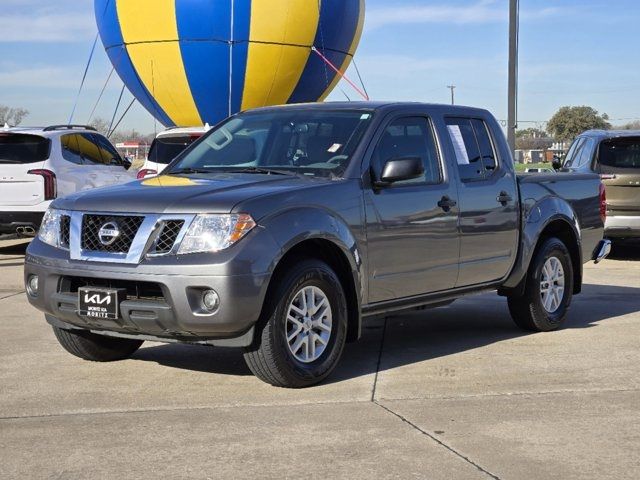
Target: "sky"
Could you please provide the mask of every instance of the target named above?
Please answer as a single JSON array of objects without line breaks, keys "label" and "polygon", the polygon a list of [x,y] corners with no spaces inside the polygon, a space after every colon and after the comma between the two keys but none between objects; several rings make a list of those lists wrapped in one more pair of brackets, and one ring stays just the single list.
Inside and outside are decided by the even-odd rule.
[{"label": "sky", "polygon": [[[377,100],[401,100],[449,103],[451,94],[446,85],[456,85],[456,103],[488,108],[499,120],[505,120],[507,112],[508,0],[366,0],[367,12],[363,36],[355,59],[371,98]],[[589,105],[610,116],[614,125],[640,119],[640,65],[638,61],[640,46],[637,24],[640,19],[640,3],[636,0],[520,0],[521,15],[520,40],[519,128],[541,126],[563,105]],[[1,0],[0,23],[0,104],[26,108],[31,112],[24,124],[41,125],[66,122],[71,112],[97,29],[91,0]],[[79,100],[74,122],[86,122],[112,66],[99,43]],[[151,115],[136,103],[123,122],[121,127],[147,133],[157,128]],[[114,75],[95,115],[108,119],[112,118],[122,84]],[[343,81],[328,99],[333,100],[355,99],[359,95]],[[127,91],[123,100],[126,105],[132,97]],[[353,66],[347,74],[357,81]]]}]

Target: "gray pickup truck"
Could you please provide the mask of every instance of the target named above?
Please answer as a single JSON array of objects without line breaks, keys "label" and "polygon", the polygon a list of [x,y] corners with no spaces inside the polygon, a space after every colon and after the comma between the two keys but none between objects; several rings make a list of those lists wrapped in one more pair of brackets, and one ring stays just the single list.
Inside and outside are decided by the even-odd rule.
[{"label": "gray pickup truck", "polygon": [[490,112],[473,108],[405,103],[329,103],[259,109],[239,114],[221,123],[174,160],[161,176],[54,200],[26,254],[25,281],[28,300],[46,316],[62,346],[77,357],[94,361],[113,361],[130,356],[147,340],[245,348],[245,360],[256,377],[279,387],[305,387],[325,379],[339,362],[345,343],[359,339],[363,319],[409,309],[443,305],[465,295],[493,291],[508,297],[509,310],[518,327],[545,332],[561,327],[574,294],[581,292],[583,262],[605,258],[611,245],[602,239],[605,212],[600,178],[594,174],[517,175],[501,129]]}]

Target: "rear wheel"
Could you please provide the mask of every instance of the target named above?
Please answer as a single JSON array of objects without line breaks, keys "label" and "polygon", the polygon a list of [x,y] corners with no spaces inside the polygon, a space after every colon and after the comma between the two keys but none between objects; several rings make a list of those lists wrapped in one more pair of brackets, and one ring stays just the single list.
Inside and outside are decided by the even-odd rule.
[{"label": "rear wheel", "polygon": [[573,270],[570,254],[563,242],[555,237],[545,240],[536,253],[527,274],[525,293],[521,296],[509,296],[508,301],[509,309],[513,319],[518,326],[526,330],[535,331],[551,331],[560,328],[565,321],[571,302],[573,294]]},{"label": "rear wheel", "polygon": [[290,388],[302,388],[318,383],[327,377],[337,365],[346,341],[347,325],[347,310],[345,294],[337,276],[329,266],[319,260],[303,259],[276,281],[275,288],[271,290],[273,297],[266,301],[271,303],[265,310],[253,345],[246,350],[244,356],[249,369],[260,379],[275,386]]},{"label": "rear wheel", "polygon": [[64,349],[75,356],[86,360],[98,362],[107,362],[120,360],[128,358],[139,349],[143,342],[142,341],[104,336],[81,330],[66,330],[54,326],[53,329],[58,341]]}]

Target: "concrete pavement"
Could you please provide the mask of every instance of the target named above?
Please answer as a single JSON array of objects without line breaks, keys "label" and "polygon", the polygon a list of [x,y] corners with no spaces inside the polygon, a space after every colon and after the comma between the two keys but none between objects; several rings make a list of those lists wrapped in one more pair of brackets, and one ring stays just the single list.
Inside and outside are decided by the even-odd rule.
[{"label": "concrete pavement", "polygon": [[0,478],[302,478],[431,478],[455,479],[600,478],[640,478],[640,267],[634,250],[624,252],[623,257],[587,267],[584,294],[574,298],[568,327],[560,332],[530,335],[514,328],[503,299],[489,295],[461,300],[448,307],[368,322],[362,342],[348,346],[341,364],[328,383],[301,391],[275,389],[251,377],[238,350],[147,343],[131,360],[108,364],[86,363],[62,351],[40,314],[29,307],[22,293],[21,248],[0,249]]}]

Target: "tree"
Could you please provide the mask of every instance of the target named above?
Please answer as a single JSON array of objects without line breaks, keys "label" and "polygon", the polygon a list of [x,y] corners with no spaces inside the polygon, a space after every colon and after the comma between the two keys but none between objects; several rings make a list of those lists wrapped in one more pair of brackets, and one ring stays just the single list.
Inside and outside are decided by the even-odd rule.
[{"label": "tree", "polygon": [[91,121],[90,125],[94,128],[100,133],[104,135],[108,135],[109,131],[110,122],[107,120],[100,117],[96,117],[93,121]]},{"label": "tree", "polygon": [[14,126],[19,125],[25,117],[29,114],[28,110],[21,108],[14,108],[4,105],[0,105],[0,128],[6,124]]},{"label": "tree", "polygon": [[607,114],[601,114],[590,106],[579,106],[575,107],[565,106],[558,110],[548,123],[548,129],[558,141],[571,141],[578,135],[586,130],[595,129],[610,129],[611,125],[608,121],[609,118]]},{"label": "tree", "polygon": [[516,149],[523,150],[545,150],[550,148],[554,144],[553,138],[550,137],[546,131],[536,128],[529,128],[516,131]]},{"label": "tree", "polygon": [[622,130],[640,130],[640,121],[636,120],[626,124],[619,126],[614,127],[614,128]]}]

